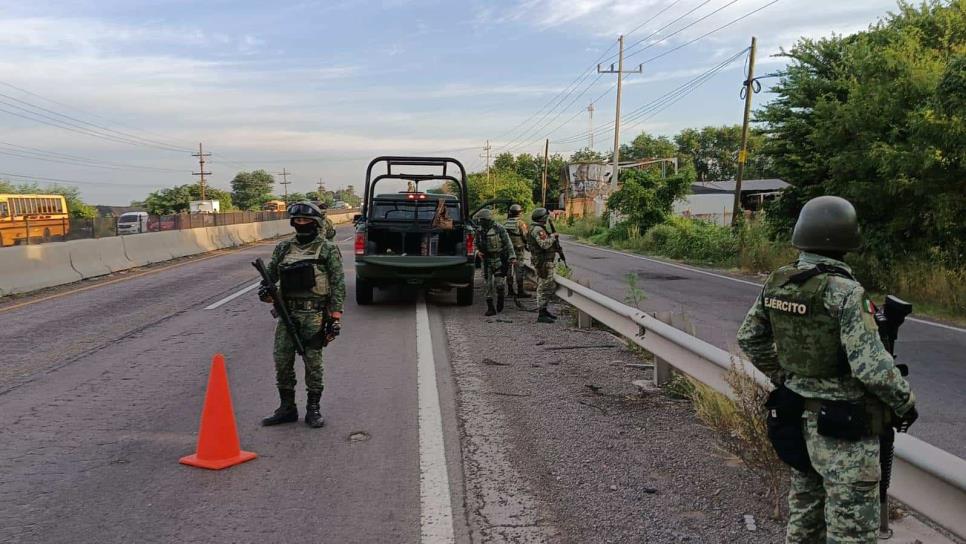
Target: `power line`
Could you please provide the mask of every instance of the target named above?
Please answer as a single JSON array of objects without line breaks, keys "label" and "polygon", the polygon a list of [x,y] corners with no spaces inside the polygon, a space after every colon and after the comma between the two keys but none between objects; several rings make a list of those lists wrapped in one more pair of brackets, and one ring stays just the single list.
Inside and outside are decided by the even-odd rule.
[{"label": "power line", "polygon": [[160,172],[187,173],[184,170],[119,163],[88,158],[43,150],[0,141],[0,146],[6,146],[14,149],[6,149],[0,148],[0,152],[7,155],[49,162],[68,164],[72,165],[115,170],[127,169]]},{"label": "power line", "polygon": [[104,185],[113,186],[136,187],[156,187],[153,185],[131,184],[121,183],[82,181],[58,178],[35,176],[11,173],[4,172],[0,172],[0,176],[9,176],[7,177],[48,182],[61,183],[73,185]]}]

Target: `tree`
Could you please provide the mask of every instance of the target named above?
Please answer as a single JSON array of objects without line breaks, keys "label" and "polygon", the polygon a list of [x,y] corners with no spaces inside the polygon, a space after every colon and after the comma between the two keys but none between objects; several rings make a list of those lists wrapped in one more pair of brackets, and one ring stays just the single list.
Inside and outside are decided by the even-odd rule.
[{"label": "tree", "polygon": [[638,136],[634,138],[630,145],[626,144],[621,145],[620,158],[623,161],[629,161],[660,158],[676,157],[678,154],[678,148],[668,137],[664,136],[653,137],[645,132],[641,132]]},{"label": "tree", "polygon": [[231,182],[233,203],[241,210],[259,210],[265,202],[272,199],[272,188],[274,184],[274,177],[264,170],[259,169],[251,172],[244,171],[238,172]]},{"label": "tree", "polygon": [[489,182],[485,173],[476,173],[468,175],[468,190],[469,202],[471,210],[477,208],[482,202],[495,198],[506,199],[519,204],[526,209],[532,209],[534,203],[531,198],[532,188],[530,181],[514,171],[502,170],[491,170]]},{"label": "tree", "polygon": [[609,159],[602,153],[588,148],[584,148],[573,153],[570,158],[569,162],[589,162],[598,163],[605,162]]},{"label": "tree", "polygon": [[788,233],[803,203],[812,197],[829,193],[847,198],[856,206],[868,250],[887,264],[906,255],[918,255],[956,268],[966,262],[966,122],[966,110],[962,107],[966,93],[966,53],[963,30],[966,26],[966,0],[954,0],[947,4],[933,0],[918,7],[901,2],[898,11],[860,34],[817,40],[803,39],[782,55],[792,60],[779,84],[773,89],[779,97],[758,111],[756,118],[766,124],[768,136],[764,148],[779,176],[795,186],[771,205],[768,218],[780,233]]},{"label": "tree", "polygon": [[80,196],[80,190],[76,187],[65,186],[56,184],[50,185],[44,188],[35,183],[25,183],[16,185],[4,180],[0,180],[0,193],[19,194],[58,194],[64,196],[68,209],[70,217],[75,218],[92,218],[97,216],[97,212],[96,208],[84,202]]},{"label": "tree", "polygon": [[[738,156],[741,145],[741,125],[719,126],[707,126],[701,129],[685,129],[673,138],[678,148],[678,154],[689,157],[695,168],[698,180],[707,181],[736,179],[737,174]],[[765,137],[761,131],[749,130],[747,143],[748,159],[745,166],[744,179],[758,179],[771,176],[770,158],[761,152],[764,145]]]},{"label": "tree", "polygon": [[674,202],[689,193],[691,183],[694,181],[694,170],[689,168],[676,175],[662,178],[660,174],[652,169],[627,169],[621,171],[621,187],[608,198],[607,205],[609,209],[619,211],[624,217],[623,224],[638,228],[641,233],[662,222],[672,213]]},{"label": "tree", "polygon": [[[196,184],[188,184],[159,190],[149,194],[144,201],[145,207],[150,214],[161,215],[184,213],[190,210],[190,202],[194,200],[200,200],[200,187]],[[206,190],[206,198],[210,200],[218,200],[221,212],[233,209],[231,193],[208,186]]]},{"label": "tree", "polygon": [[348,204],[354,208],[361,206],[362,200],[355,192],[355,186],[350,184],[344,189],[335,191],[334,198],[336,200],[340,200]]}]

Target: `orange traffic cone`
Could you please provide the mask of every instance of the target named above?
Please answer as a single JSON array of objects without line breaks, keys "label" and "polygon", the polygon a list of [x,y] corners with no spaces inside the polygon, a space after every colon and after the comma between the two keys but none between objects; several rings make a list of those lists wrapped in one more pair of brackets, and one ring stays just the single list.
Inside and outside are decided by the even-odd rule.
[{"label": "orange traffic cone", "polygon": [[197,453],[180,459],[180,463],[197,467],[218,470],[248,461],[257,457],[255,453],[241,450],[231,400],[224,358],[222,354],[216,354],[213,359],[201,420],[198,438]]}]

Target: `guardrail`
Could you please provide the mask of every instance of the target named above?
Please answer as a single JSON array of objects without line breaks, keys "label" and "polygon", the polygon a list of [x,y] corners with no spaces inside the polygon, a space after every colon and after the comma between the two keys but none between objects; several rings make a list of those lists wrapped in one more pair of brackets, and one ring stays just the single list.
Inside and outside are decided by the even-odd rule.
[{"label": "guardrail", "polygon": [[[730,397],[734,395],[724,378],[734,362],[762,384],[770,384],[769,380],[748,361],[737,359],[727,352],[671,326],[641,311],[614,300],[566,278],[555,276],[558,297],[650,352],[663,362]],[[959,537],[966,538],[966,461],[907,434],[897,434],[895,445],[895,462],[890,490],[892,496]]]}]

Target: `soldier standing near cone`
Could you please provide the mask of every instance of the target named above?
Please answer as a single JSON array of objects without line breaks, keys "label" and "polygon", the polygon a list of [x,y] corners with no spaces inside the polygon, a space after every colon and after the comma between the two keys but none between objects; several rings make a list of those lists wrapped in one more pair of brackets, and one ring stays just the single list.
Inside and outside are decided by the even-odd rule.
[{"label": "soldier standing near cone", "polygon": [[[503,311],[505,300],[507,271],[516,263],[517,257],[509,235],[503,226],[494,222],[491,209],[485,208],[474,215],[479,227],[477,247],[483,258],[483,266],[485,285],[484,290],[487,306],[486,316],[491,316]],[[493,298],[495,293],[497,297],[495,308]]]},{"label": "soldier standing near cone", "polygon": [[557,233],[550,233],[545,226],[549,218],[549,212],[543,207],[534,209],[531,215],[532,223],[529,230],[529,246],[531,253],[531,260],[537,274],[537,299],[539,310],[537,321],[541,323],[553,323],[557,317],[550,313],[548,308],[549,302],[554,293],[554,284],[553,276],[556,254]]},{"label": "soldier standing near cone", "polygon": [[[296,232],[295,237],[282,241],[277,245],[267,269],[271,278],[279,283],[279,292],[294,322],[305,348],[304,359],[307,396],[305,423],[311,427],[323,427],[324,421],[320,409],[320,400],[324,387],[322,346],[339,334],[345,291],[345,283],[340,252],[336,245],[324,238],[326,223],[323,212],[315,205],[308,202],[300,202],[289,207],[290,221]],[[294,370],[295,344],[281,320],[276,327],[274,339],[274,356],[280,405],[271,416],[263,419],[262,424],[268,426],[298,421],[298,412],[295,402],[296,375]],[[266,302],[273,302],[266,286],[259,290],[259,298]]]},{"label": "soldier standing near cone", "polygon": [[509,236],[517,258],[511,269],[512,275],[508,277],[508,291],[510,295],[519,298],[527,298],[531,296],[524,291],[524,275],[523,259],[525,255],[529,230],[527,224],[520,216],[523,207],[518,204],[514,204],[509,207],[508,217],[503,226]]},{"label": "soldier standing near cone", "polygon": [[881,341],[874,315],[875,308],[843,259],[845,254],[858,248],[861,240],[855,210],[846,199],[825,195],[806,202],[794,227],[792,242],[801,252],[797,261],[772,273],[738,331],[738,343],[754,364],[777,386],[769,399],[769,435],[779,457],[793,467],[786,543],[876,543],[879,519],[880,435],[889,424],[904,429],[917,419],[914,394]]}]

